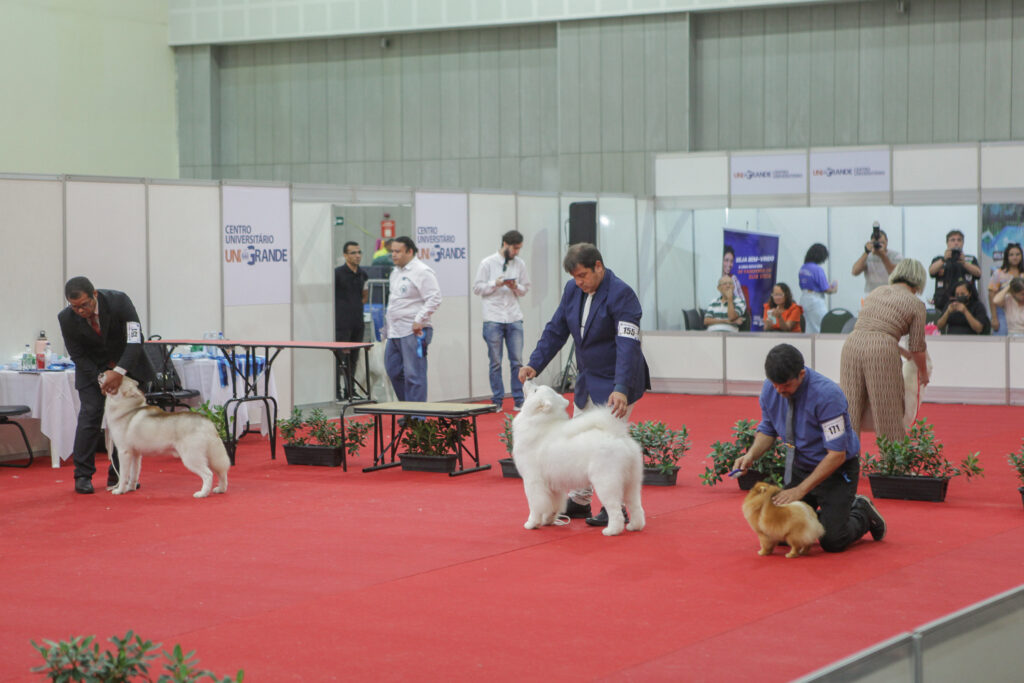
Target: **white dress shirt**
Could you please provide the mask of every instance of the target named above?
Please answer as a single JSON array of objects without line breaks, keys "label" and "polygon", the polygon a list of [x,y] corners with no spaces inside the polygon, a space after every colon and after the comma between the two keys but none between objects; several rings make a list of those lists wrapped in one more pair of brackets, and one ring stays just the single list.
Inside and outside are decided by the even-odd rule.
[{"label": "white dress shirt", "polygon": [[420,323],[426,327],[431,326],[430,321],[431,316],[441,303],[442,299],[440,288],[434,271],[417,257],[413,258],[405,267],[394,267],[390,275],[389,288],[389,299],[386,316],[388,338],[398,338],[413,335],[413,323]]},{"label": "white dress shirt", "polygon": [[[482,298],[483,318],[485,322],[511,323],[524,320],[518,299],[528,292],[530,284],[525,262],[518,255],[506,264],[504,255],[500,251],[485,258],[479,266],[473,286],[473,292]],[[515,289],[495,284],[499,278],[506,280],[515,280]]]}]

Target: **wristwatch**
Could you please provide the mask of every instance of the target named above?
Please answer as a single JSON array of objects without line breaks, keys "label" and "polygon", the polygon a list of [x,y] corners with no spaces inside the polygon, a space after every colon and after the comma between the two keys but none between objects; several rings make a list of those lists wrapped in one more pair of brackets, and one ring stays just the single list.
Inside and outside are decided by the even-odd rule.
[{"label": "wristwatch", "polygon": [[865,247],[865,254],[869,254],[868,255],[871,253],[871,249]]}]

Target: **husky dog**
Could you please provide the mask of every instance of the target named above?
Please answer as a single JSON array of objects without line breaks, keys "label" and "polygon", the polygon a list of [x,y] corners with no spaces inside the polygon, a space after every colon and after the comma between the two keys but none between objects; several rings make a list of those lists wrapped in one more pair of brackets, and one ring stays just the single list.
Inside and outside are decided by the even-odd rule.
[{"label": "husky dog", "polygon": [[814,511],[806,502],[798,501],[779,506],[771,500],[781,489],[765,482],[758,482],[748,493],[742,506],[743,514],[760,540],[759,555],[771,555],[779,541],[786,541],[790,547],[787,558],[798,557],[805,554],[808,550],[825,532]]},{"label": "husky dog", "polygon": [[116,393],[107,395],[105,405],[107,427],[113,442],[119,452],[120,467],[119,482],[110,492],[117,495],[136,490],[138,482],[143,454],[174,454],[181,459],[186,468],[200,476],[202,480],[202,488],[193,494],[196,498],[206,497],[211,492],[214,471],[218,477],[218,485],[212,492],[221,493],[226,491],[230,460],[214,425],[207,417],[191,412],[170,413],[146,404],[146,400],[136,381],[125,377]]},{"label": "husky dog", "polygon": [[[569,401],[549,387],[528,382],[524,386],[525,399],[521,410],[513,421],[513,459],[522,478],[529,507],[529,516],[524,526],[529,529],[552,524],[565,507],[568,491],[592,485],[608,513],[608,524],[603,533],[610,536],[620,534],[624,528],[637,532],[645,527],[645,516],[641,505],[642,467],[642,450],[630,436],[627,423],[614,417],[609,409],[599,407],[571,420],[566,413]],[[622,510],[623,503],[628,509],[631,521],[626,526]]]}]

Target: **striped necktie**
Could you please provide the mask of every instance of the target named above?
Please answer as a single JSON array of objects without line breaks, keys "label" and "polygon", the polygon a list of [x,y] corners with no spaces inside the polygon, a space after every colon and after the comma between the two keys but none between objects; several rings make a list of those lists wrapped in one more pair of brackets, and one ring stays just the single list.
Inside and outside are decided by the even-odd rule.
[{"label": "striped necktie", "polygon": [[90,317],[89,321],[92,328],[98,336],[102,336],[100,327],[99,323],[99,319],[98,315],[94,315]]}]

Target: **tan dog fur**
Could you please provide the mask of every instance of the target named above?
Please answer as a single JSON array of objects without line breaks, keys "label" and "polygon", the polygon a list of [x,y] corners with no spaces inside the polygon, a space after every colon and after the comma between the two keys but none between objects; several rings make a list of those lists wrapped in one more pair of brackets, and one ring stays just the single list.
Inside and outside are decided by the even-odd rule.
[{"label": "tan dog fur", "polygon": [[772,499],[781,489],[765,482],[758,482],[748,493],[742,506],[744,516],[760,540],[760,549],[758,554],[763,556],[772,554],[776,545],[782,540],[790,545],[790,552],[786,554],[786,558],[793,558],[805,554],[808,550],[824,533],[824,529],[812,508],[806,503],[799,501],[780,506],[775,504]]}]

